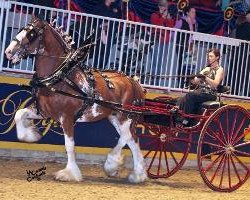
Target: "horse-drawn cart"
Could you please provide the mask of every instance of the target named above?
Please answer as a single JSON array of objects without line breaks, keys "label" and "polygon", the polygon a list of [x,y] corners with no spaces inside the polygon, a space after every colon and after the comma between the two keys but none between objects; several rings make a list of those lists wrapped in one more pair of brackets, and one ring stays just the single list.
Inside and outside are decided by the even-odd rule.
[{"label": "horse-drawn cart", "polygon": [[[243,185],[250,175],[250,113],[239,105],[226,105],[219,101],[203,103],[201,107],[199,107],[197,115],[188,115],[175,108],[172,98],[166,97],[158,97],[153,100],[146,100],[145,105],[141,111],[147,111],[147,115],[141,115],[138,120],[137,124],[141,129],[137,127],[136,134],[141,148],[144,152],[144,157],[147,164],[147,170],[149,178],[168,178],[174,174],[184,165],[191,147],[197,147],[197,158],[199,171],[204,181],[212,190],[226,192],[231,192]],[[190,126],[186,126],[179,122],[178,118],[187,118],[195,122]],[[126,109],[133,109],[139,111],[141,107],[127,106]],[[197,144],[197,136],[199,138]]]}]

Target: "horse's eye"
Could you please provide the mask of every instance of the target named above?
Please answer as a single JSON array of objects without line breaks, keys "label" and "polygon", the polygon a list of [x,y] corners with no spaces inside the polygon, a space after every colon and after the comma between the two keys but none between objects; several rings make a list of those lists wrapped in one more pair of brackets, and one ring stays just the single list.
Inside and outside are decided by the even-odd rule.
[{"label": "horse's eye", "polygon": [[33,42],[37,37],[37,33],[33,30],[29,31],[27,35],[27,40],[28,38],[29,42]]}]

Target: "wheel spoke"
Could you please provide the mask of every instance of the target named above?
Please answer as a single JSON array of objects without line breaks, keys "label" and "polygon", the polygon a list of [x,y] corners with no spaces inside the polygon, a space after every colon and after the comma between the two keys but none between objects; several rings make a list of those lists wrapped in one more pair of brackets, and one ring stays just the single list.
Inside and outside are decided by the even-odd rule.
[{"label": "wheel spoke", "polygon": [[210,180],[211,184],[212,183],[216,175],[220,169],[223,161],[225,158],[225,154],[223,154],[221,159],[216,169],[214,174]]},{"label": "wheel spoke", "polygon": [[156,150],[152,159],[148,168],[148,170],[149,172],[151,168],[157,154],[157,152]]},{"label": "wheel spoke", "polygon": [[242,166],[247,172],[249,170],[247,166],[236,156],[234,152],[232,154],[235,158]]},{"label": "wheel spoke", "polygon": [[229,188],[231,188],[231,179],[230,166],[230,156],[227,156],[228,170],[228,176],[229,184]]},{"label": "wheel spoke", "polygon": [[169,173],[169,168],[168,159],[166,151],[164,151],[165,161],[166,161],[167,173]]},{"label": "wheel spoke", "polygon": [[242,147],[250,144],[250,141],[248,141],[243,143],[242,143],[234,146],[234,148]]},{"label": "wheel spoke", "polygon": [[234,171],[236,174],[238,178],[239,182],[241,182],[241,179],[239,174],[238,173],[237,168],[236,170],[236,165],[235,164],[232,156],[230,154],[230,159],[232,163]]},{"label": "wheel spoke", "polygon": [[170,152],[169,152],[171,156],[176,164],[177,166],[178,164],[178,163],[171,150]]},{"label": "wheel spoke", "polygon": [[213,143],[207,142],[205,142],[203,143],[211,146],[220,148],[224,148],[224,146],[218,145]]},{"label": "wheel spoke", "polygon": [[232,144],[237,144],[243,137],[244,139],[245,134],[244,136],[244,132],[237,138],[235,138],[235,142]]},{"label": "wheel spoke", "polygon": [[[144,155],[144,159],[147,158],[147,157],[150,153],[154,151],[155,150],[150,150]],[[155,145],[157,149],[157,147],[155,143],[153,143],[155,144],[151,147],[155,147]],[[152,149],[153,149],[154,148],[152,148]],[[156,152],[157,152],[157,151],[156,150]]]},{"label": "wheel spoke", "polygon": [[148,158],[146,157],[154,150],[149,150],[144,156],[144,159]]},{"label": "wheel spoke", "polygon": [[230,135],[231,137],[230,136],[230,141],[229,141],[231,145],[234,133],[234,131],[236,123],[236,119],[238,118],[239,111],[237,108],[236,115],[235,113],[232,127],[231,131],[232,130]]},{"label": "wheel spoke", "polygon": [[234,137],[233,135],[232,140],[233,145],[237,143],[238,142],[233,142],[236,138],[238,134],[246,120],[246,116],[244,116],[244,117],[240,124],[238,128],[234,133]]},{"label": "wheel spoke", "polygon": [[[217,137],[210,134],[209,132],[213,132],[211,133],[213,134],[217,135],[216,134],[212,129],[208,128],[206,132],[206,136],[207,135],[214,140],[218,138]],[[221,143],[223,143],[222,140]]]},{"label": "wheel spoke", "polygon": [[213,160],[211,164],[209,164],[207,168],[202,168],[202,169],[204,173],[208,172],[219,160],[219,158],[224,154],[222,154],[218,155],[218,156],[214,161]]},{"label": "wheel spoke", "polygon": [[227,161],[227,157],[229,156],[225,155],[225,158],[223,162],[224,162],[223,165],[221,176],[220,183],[219,187],[222,188],[223,177],[224,175],[225,168]]},{"label": "wheel spoke", "polygon": [[201,159],[204,159],[210,156],[216,155],[217,154],[224,153],[225,152],[224,148],[223,150],[216,151],[202,156],[201,155]]},{"label": "wheel spoke", "polygon": [[230,143],[230,139],[229,128],[229,112],[230,111],[226,110],[226,121],[227,135],[227,139],[228,143]]},{"label": "wheel spoke", "polygon": [[159,177],[161,164],[162,150],[162,142],[160,145],[160,149],[159,162],[158,167],[157,174]]},{"label": "wheel spoke", "polygon": [[218,126],[219,124],[220,133],[219,131],[221,138],[222,136],[225,142],[224,143],[228,144],[228,140],[227,142],[224,131],[221,124],[220,120],[219,119],[216,123],[217,123]]},{"label": "wheel spoke", "polygon": [[245,156],[250,157],[250,153],[245,152],[238,150],[233,151],[243,156]]},{"label": "wheel spoke", "polygon": [[212,133],[220,143],[224,146],[226,146],[226,145],[221,139],[219,136],[220,135],[216,135],[218,134],[216,133],[212,130],[209,128],[207,132],[206,131],[207,135],[209,135],[211,137],[213,136],[209,134],[211,133],[208,133],[208,131]]}]

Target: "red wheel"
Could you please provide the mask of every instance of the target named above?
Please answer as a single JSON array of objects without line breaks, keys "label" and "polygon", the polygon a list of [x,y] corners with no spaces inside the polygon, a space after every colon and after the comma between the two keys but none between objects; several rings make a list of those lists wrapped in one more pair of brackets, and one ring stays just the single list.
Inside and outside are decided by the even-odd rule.
[{"label": "red wheel", "polygon": [[137,135],[139,139],[139,143],[141,148],[143,152],[147,167],[148,176],[151,178],[165,178],[169,177],[178,171],[183,165],[186,159],[190,149],[191,145],[191,140],[192,134],[177,133],[171,132],[168,126],[152,125],[154,124],[144,123],[140,134],[137,127]]},{"label": "red wheel", "polygon": [[250,114],[242,107],[234,105],[229,105],[222,107],[214,112],[207,121],[204,126],[201,133],[198,144],[198,164],[201,176],[205,182],[212,190],[226,192],[231,192],[239,188],[248,178],[250,174],[250,140],[249,138],[250,130],[246,129],[250,124]]}]

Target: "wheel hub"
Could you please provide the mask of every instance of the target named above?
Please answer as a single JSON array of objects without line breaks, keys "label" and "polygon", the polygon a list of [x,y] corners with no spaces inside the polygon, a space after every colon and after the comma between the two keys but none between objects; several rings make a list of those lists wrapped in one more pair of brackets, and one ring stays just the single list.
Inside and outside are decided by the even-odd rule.
[{"label": "wheel hub", "polygon": [[235,150],[233,146],[231,145],[229,145],[225,147],[226,153],[227,154],[233,154],[231,153],[235,151]]},{"label": "wheel hub", "polygon": [[166,142],[167,140],[167,135],[164,133],[163,132],[160,136],[160,141],[162,142]]}]

